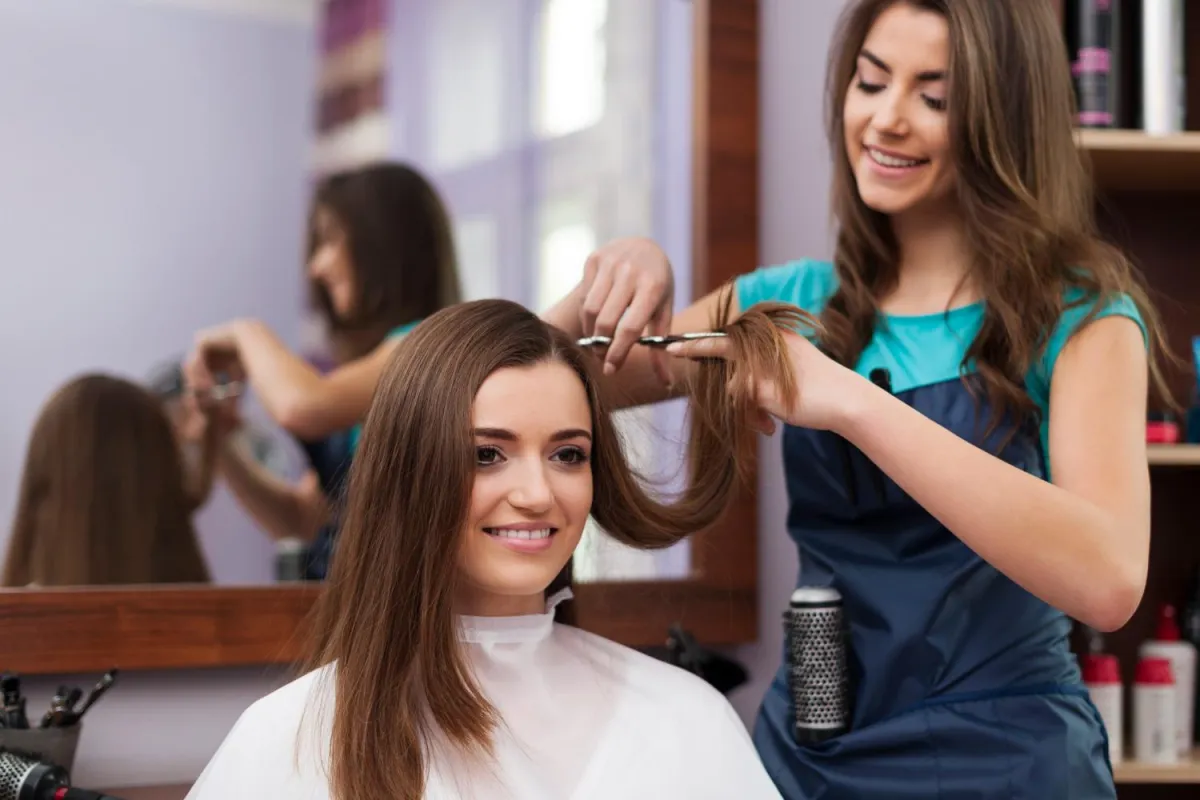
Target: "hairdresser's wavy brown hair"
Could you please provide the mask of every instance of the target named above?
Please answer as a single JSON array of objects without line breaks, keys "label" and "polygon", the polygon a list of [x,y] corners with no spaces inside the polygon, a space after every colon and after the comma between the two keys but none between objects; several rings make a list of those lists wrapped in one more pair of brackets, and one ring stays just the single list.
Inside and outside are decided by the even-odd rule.
[{"label": "hairdresser's wavy brown hair", "polygon": [[[42,586],[209,582],[209,574],[192,525],[192,516],[207,494],[207,486],[190,486],[175,432],[159,399],[140,386],[117,377],[90,373],[69,381],[49,398],[35,423],[29,442],[1,584],[16,588],[33,583]],[[205,446],[209,464],[214,443],[211,435]]]},{"label": "hairdresser's wavy brown hair", "polygon": [[434,185],[412,165],[394,162],[378,162],[331,174],[321,180],[314,193],[309,222],[307,255],[310,259],[318,244],[316,213],[322,209],[333,215],[344,237],[357,282],[356,310],[345,319],[337,314],[325,289],[317,282],[310,283],[310,295],[329,328],[336,349],[343,358],[356,357],[375,347],[392,329],[421,319],[461,299],[457,263],[449,215]]},{"label": "hairdresser's wavy brown hair", "polygon": [[674,502],[666,505],[652,497],[626,462],[592,358],[563,333],[520,306],[501,299],[460,304],[433,315],[415,329],[397,349],[380,382],[352,468],[348,491],[348,508],[331,571],[318,605],[310,669],[336,663],[329,775],[331,794],[337,800],[376,797],[417,800],[423,796],[428,748],[433,734],[465,752],[486,758],[498,717],[472,678],[458,641],[453,603],[458,582],[457,543],[466,522],[475,469],[471,405],[480,386],[496,370],[554,361],[573,368],[587,391],[592,413],[593,518],[615,539],[638,548],[665,548],[717,521],[737,486],[738,469],[753,457],[754,434],[748,422],[755,408],[745,376],[778,375],[784,394],[795,391],[780,329],[805,325],[813,321],[797,309],[778,305],[751,309],[728,328],[735,358],[729,366],[718,360],[700,365],[692,389],[698,413],[690,433],[690,485]]},{"label": "hairdresser's wavy brown hair", "polygon": [[[966,353],[962,368],[974,364],[992,409],[992,428],[1005,413],[1027,420],[1035,409],[1025,389],[1025,376],[1042,354],[1064,308],[1064,293],[1072,287],[1083,291],[1081,302],[1107,301],[1124,292],[1134,300],[1150,332],[1152,382],[1165,399],[1170,397],[1156,356],[1167,353],[1162,330],[1139,275],[1125,254],[1100,239],[1095,222],[1091,175],[1073,137],[1075,101],[1061,27],[1048,0],[908,0],[907,5],[941,14],[949,27],[948,123],[957,175],[957,195],[974,255],[973,275],[987,304],[982,327]],[[899,0],[857,0],[844,12],[828,64],[827,125],[833,161],[832,211],[839,224],[834,261],[840,285],[823,312],[823,348],[842,364],[854,366],[873,333],[880,300],[895,286],[900,253],[886,216],[868,208],[860,197],[846,150],[843,111],[863,42],[880,13]]]}]

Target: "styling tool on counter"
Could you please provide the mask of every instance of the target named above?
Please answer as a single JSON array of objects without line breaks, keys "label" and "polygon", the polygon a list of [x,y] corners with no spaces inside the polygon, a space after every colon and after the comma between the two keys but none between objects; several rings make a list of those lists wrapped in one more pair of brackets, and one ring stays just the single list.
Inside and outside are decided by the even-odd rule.
[{"label": "styling tool on counter", "polygon": [[69,712],[64,716],[62,726],[68,726],[76,724],[100,697],[104,695],[114,684],[119,670],[115,668],[103,675],[89,693],[83,704],[78,711]]},{"label": "styling tool on counter", "polygon": [[732,690],[745,683],[748,678],[748,672],[741,664],[718,653],[701,646],[690,633],[676,623],[669,628],[667,643],[667,662],[699,676],[723,694],[728,695]]},{"label": "styling tool on counter", "polygon": [[0,727],[12,729],[27,729],[29,726],[26,714],[26,698],[22,696],[20,679],[17,675],[5,674],[0,680]]},{"label": "styling tool on counter", "polygon": [[802,745],[818,743],[848,731],[850,722],[850,693],[847,652],[848,640],[841,595],[835,588],[814,586],[795,589],[784,616],[788,685],[795,717],[794,737]]},{"label": "styling tool on counter", "polygon": [[0,800],[121,800],[110,795],[71,787],[67,770],[20,753],[0,750]]}]

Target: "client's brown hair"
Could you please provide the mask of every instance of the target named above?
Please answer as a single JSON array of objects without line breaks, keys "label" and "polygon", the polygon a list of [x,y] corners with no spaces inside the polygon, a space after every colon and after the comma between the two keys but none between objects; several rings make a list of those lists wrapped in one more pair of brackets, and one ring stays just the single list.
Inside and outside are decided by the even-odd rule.
[{"label": "client's brown hair", "polygon": [[159,399],[131,381],[92,373],[74,379],[55,392],[45,404],[31,434],[1,584],[13,588],[34,583],[44,586],[194,582],[209,582],[209,573],[196,538],[191,516],[203,498],[204,488],[189,489],[177,439]]},{"label": "client's brown hair", "polygon": [[[665,505],[648,493],[625,459],[593,359],[564,334],[519,305],[500,299],[454,305],[427,318],[396,350],[378,386],[351,472],[347,509],[331,571],[318,604],[309,669],[336,663],[329,777],[331,796],[338,800],[377,797],[417,800],[423,796],[429,744],[435,731],[451,745],[480,756],[488,755],[497,714],[473,679],[457,638],[453,604],[458,578],[457,543],[465,524],[475,471],[471,408],[480,385],[496,370],[555,361],[571,367],[583,383],[590,402],[592,422],[593,517],[614,539],[641,549],[665,548],[714,523],[729,504],[740,468],[750,463],[755,438],[748,419],[754,410],[750,377],[776,376],[786,393],[794,389],[781,328],[815,324],[811,317],[790,306],[774,305],[752,309],[727,328],[734,359],[700,363],[691,386],[696,413],[689,444],[689,485],[677,499]],[[728,291],[717,318],[724,319],[732,295]]]}]

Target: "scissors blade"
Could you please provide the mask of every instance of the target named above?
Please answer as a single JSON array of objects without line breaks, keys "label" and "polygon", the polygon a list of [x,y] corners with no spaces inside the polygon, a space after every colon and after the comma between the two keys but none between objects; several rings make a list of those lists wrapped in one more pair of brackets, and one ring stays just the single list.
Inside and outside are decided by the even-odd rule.
[{"label": "scissors blade", "polygon": [[[636,342],[641,345],[651,347],[664,347],[677,342],[684,342],[715,338],[726,338],[727,334],[723,332],[691,332],[671,335],[654,335],[640,337]],[[613,338],[605,336],[591,336],[578,339],[577,344],[582,347],[607,347],[611,345]]]},{"label": "scissors blade", "polygon": [[713,332],[693,332],[661,336],[645,336],[638,339],[639,344],[652,347],[664,347],[674,343],[719,338],[727,338],[727,333],[715,331]]},{"label": "scissors blade", "polygon": [[218,401],[241,396],[243,392],[243,384],[237,380],[226,383],[217,384],[206,390],[199,390],[192,388],[188,390],[192,395],[199,398]]}]

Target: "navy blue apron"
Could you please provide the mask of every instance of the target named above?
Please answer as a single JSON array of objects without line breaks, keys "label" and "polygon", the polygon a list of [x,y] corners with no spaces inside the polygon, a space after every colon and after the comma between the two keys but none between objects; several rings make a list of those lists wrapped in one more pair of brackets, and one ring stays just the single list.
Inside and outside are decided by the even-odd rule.
[{"label": "navy blue apron", "polygon": [[323,526],[305,552],[304,579],[308,581],[323,581],[327,576],[338,530],[340,507],[352,459],[351,435],[342,431],[313,442],[298,440],[318,478],[321,489],[330,502],[333,518]]},{"label": "navy blue apron", "polygon": [[[800,550],[800,585],[834,586],[843,596],[851,646],[852,725],[847,733],[815,746],[798,746],[791,735],[792,712],[783,665],[766,694],[753,736],[761,757],[786,800],[1009,798],[1099,799],[1116,798],[1103,723],[1083,688],[1075,657],[1068,648],[1069,619],[989,566],[907,495],[858,450],[833,433],[790,427],[784,431],[784,455],[789,501],[788,527]],[[899,398],[969,441],[996,453],[1010,427],[986,438],[986,400],[972,396],[961,378],[900,392]],[[1036,424],[1019,429],[999,454],[1009,463],[1040,477],[1046,471]]]}]

